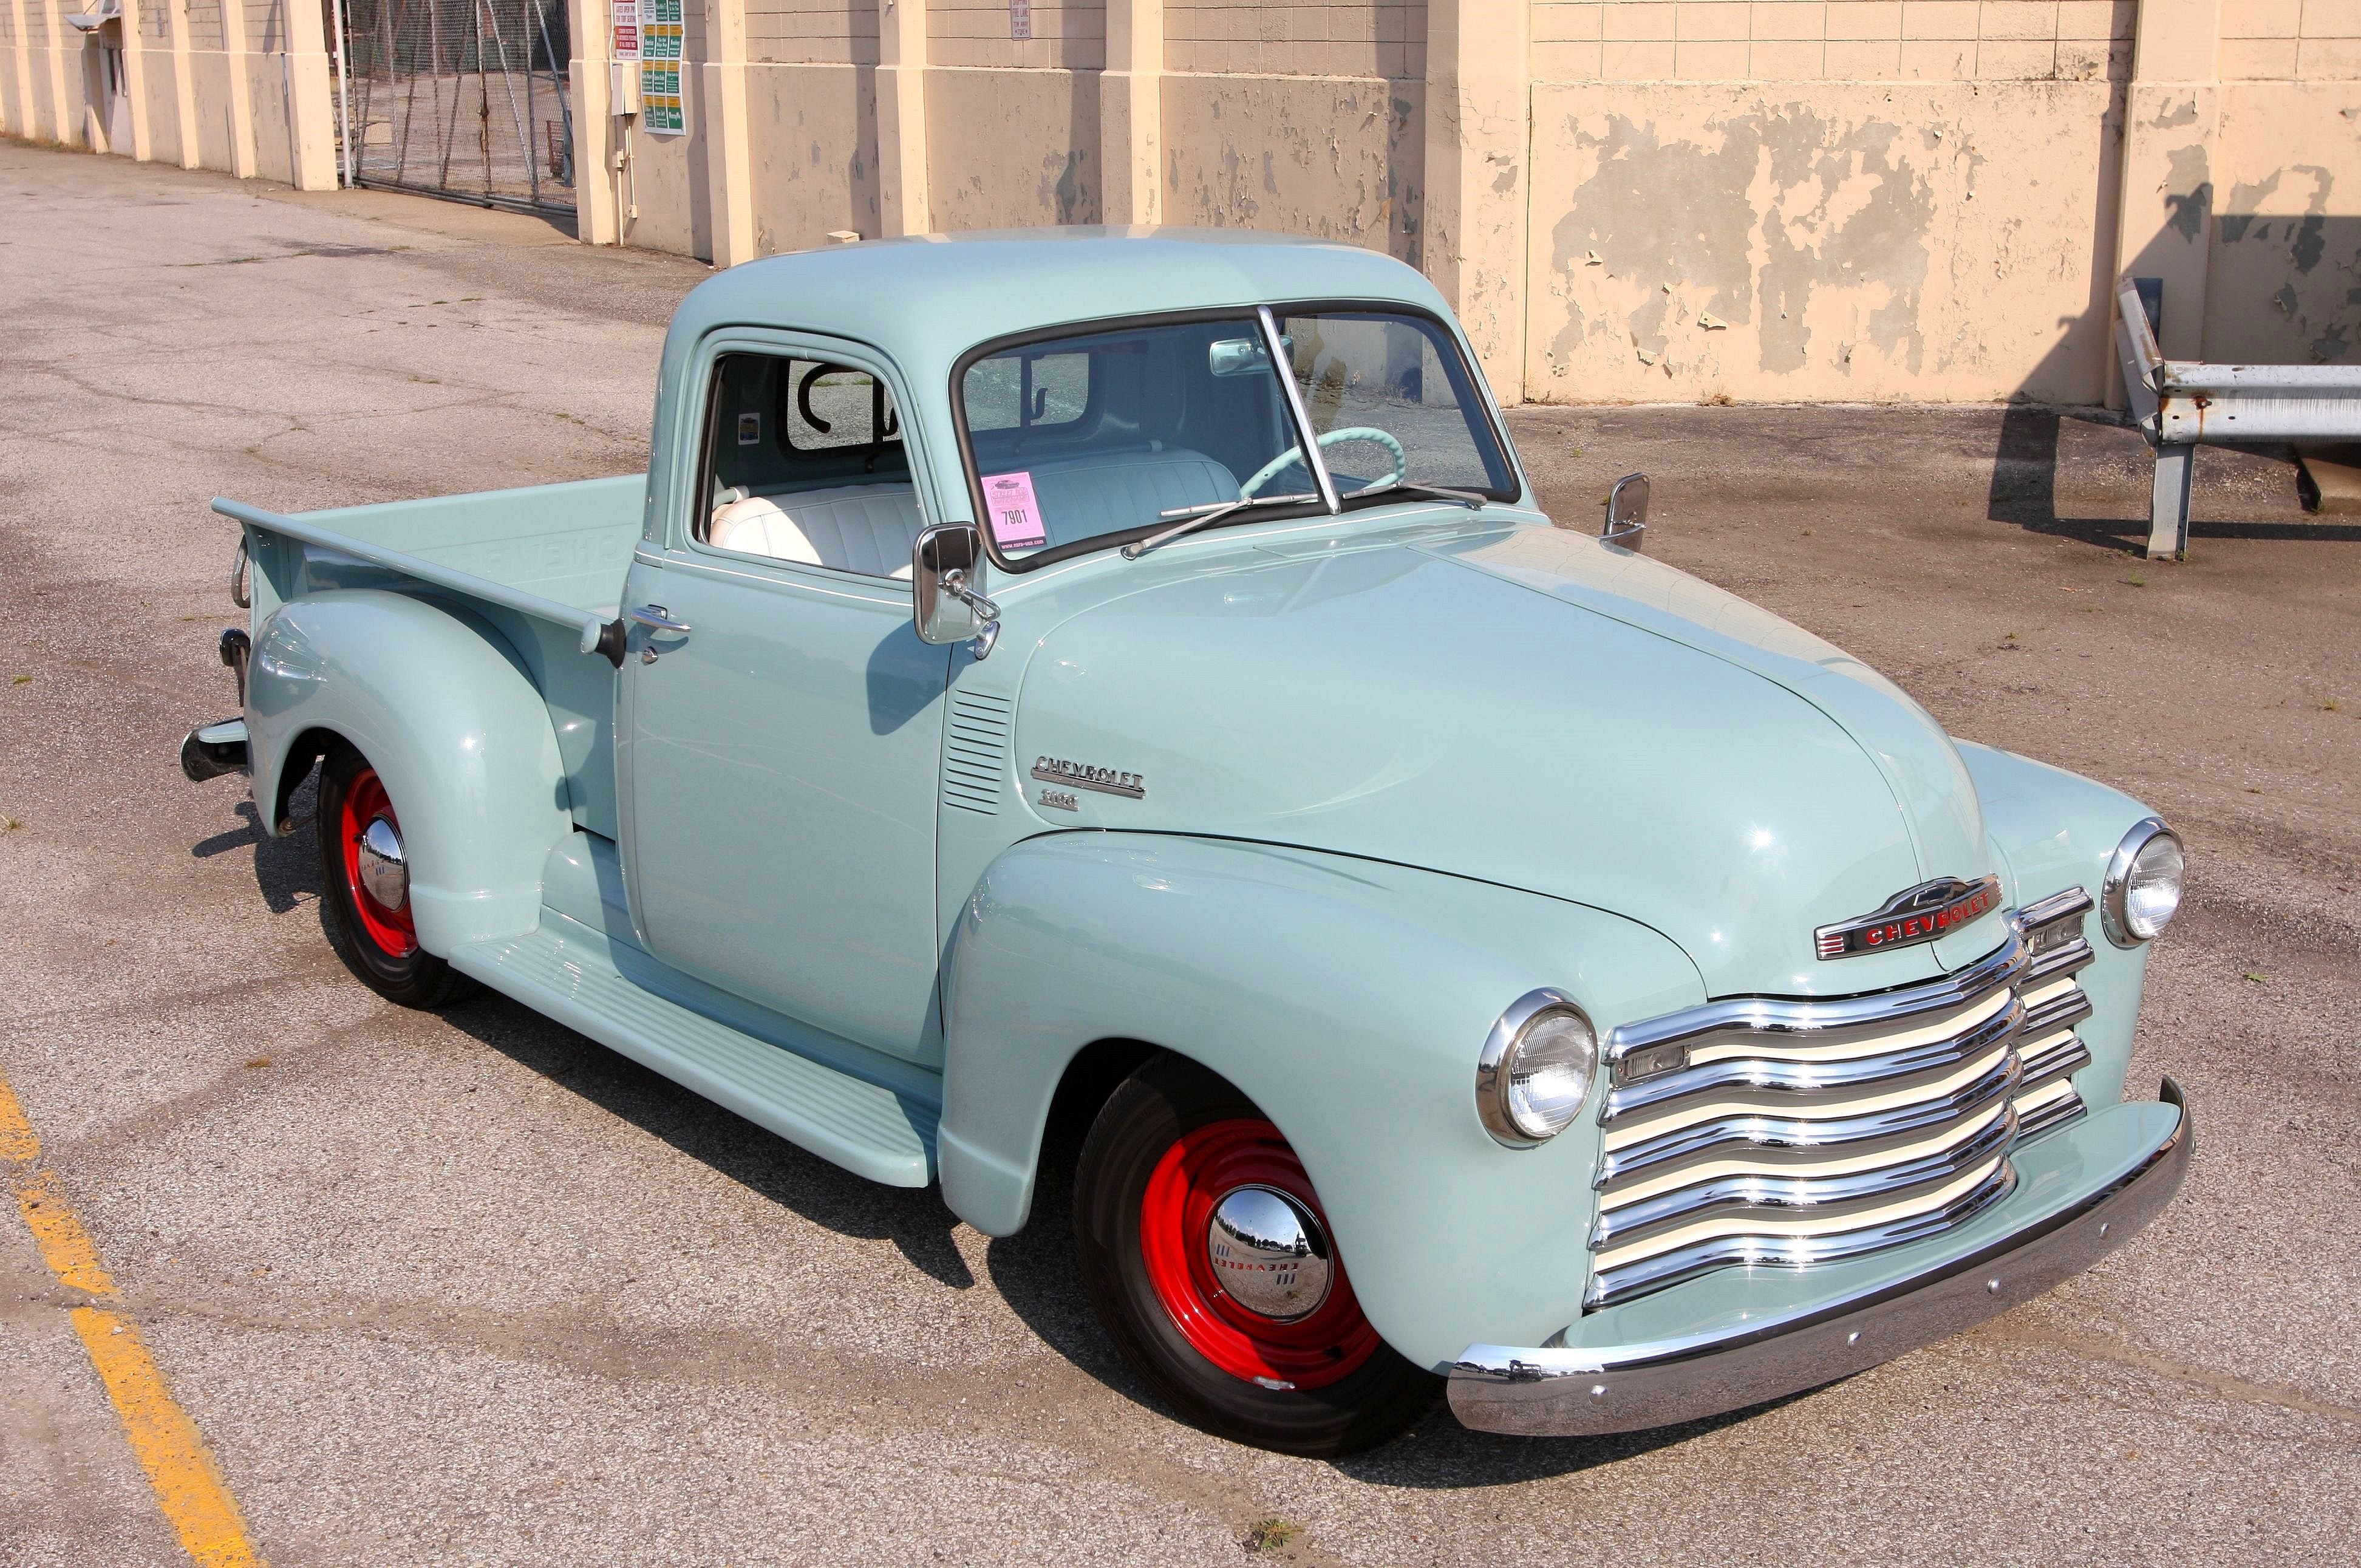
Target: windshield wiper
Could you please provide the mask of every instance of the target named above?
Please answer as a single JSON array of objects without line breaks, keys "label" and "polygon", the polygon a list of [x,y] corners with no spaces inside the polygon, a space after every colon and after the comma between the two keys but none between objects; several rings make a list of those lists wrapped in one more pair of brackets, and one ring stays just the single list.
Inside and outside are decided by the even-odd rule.
[{"label": "windshield wiper", "polygon": [[1321,502],[1322,498],[1314,493],[1243,498],[1233,501],[1168,510],[1159,513],[1159,519],[1184,519],[1174,527],[1122,547],[1120,553],[1126,560],[1137,560],[1153,549],[1218,522],[1240,511],[1257,508]]},{"label": "windshield wiper", "polygon": [[1480,510],[1492,499],[1473,491],[1430,484],[1413,479],[1388,479],[1366,487],[1342,498],[1346,504],[1361,499],[1383,493],[1391,493],[1461,504],[1471,510]]}]

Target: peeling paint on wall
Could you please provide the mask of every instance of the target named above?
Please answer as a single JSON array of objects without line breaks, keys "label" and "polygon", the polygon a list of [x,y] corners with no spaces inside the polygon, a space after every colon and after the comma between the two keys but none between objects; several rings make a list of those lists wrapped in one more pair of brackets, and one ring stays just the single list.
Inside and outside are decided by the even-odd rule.
[{"label": "peeling paint on wall", "polygon": [[2092,327],[2103,169],[2120,115],[2119,91],[2103,82],[2040,82],[1912,87],[1819,83],[1806,101],[1740,86],[1583,84],[1536,88],[1527,394],[1542,398],[1808,397],[1992,396],[2029,388],[2037,397],[2095,399],[2103,359]]},{"label": "peeling paint on wall", "polygon": [[1410,83],[1344,79],[1174,75],[1164,78],[1164,138],[1167,153],[1166,222],[1226,227],[1254,227],[1343,240],[1382,249],[1417,266],[1423,127]]},{"label": "peeling paint on wall", "polygon": [[2350,363],[2361,348],[2361,211],[2336,212],[2340,168],[2345,191],[2361,184],[2361,157],[2351,129],[2361,107],[2361,83],[2333,82],[2225,88],[2215,160],[2235,175],[2212,234],[2205,301],[2204,351],[2206,358],[2284,363]]},{"label": "peeling paint on wall", "polygon": [[748,67],[749,140],[749,193],[755,209],[755,247],[764,254],[823,245],[829,230],[846,230],[873,236],[880,230],[879,192],[872,161],[863,152],[874,140],[873,104],[852,70],[840,67],[757,64]]},{"label": "peeling paint on wall", "polygon": [[2168,225],[2190,241],[2199,239],[2205,232],[2212,215],[2213,189],[2210,179],[2207,148],[2200,143],[2172,148],[2169,153],[2169,176],[2163,201],[2169,213]]},{"label": "peeling paint on wall", "polygon": [[1093,224],[1101,219],[1097,137],[1099,78],[1096,72],[1041,69],[975,70],[928,72],[928,91],[931,223],[938,230],[983,229],[1056,224]]}]

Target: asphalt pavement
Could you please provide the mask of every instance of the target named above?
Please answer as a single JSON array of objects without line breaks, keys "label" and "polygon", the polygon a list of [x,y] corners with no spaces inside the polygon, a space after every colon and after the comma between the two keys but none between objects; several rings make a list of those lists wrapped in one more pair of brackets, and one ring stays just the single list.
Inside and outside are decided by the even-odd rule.
[{"label": "asphalt pavement", "polygon": [[[2028,408],[1597,408],[1519,410],[1510,427],[1561,523],[1595,528],[1606,485],[1633,467],[1654,476],[1653,552],[1792,618],[1883,668],[1955,731],[2095,775],[2143,797],[2183,829],[2192,861],[2191,906],[2156,954],[2132,1076],[2142,1092],[2170,1072],[2195,1106],[2198,1160],[2168,1215],[2099,1268],[1972,1332],[1767,1409],[1609,1442],[1471,1435],[1440,1411],[1398,1444],[1339,1464],[1269,1456],[1201,1435],[1161,1410],[1103,1343],[1081,1294],[1054,1192],[1026,1234],[990,1241],[924,1193],[875,1189],[500,998],[424,1016],[379,1003],[321,939],[311,839],[263,841],[236,778],[189,784],[173,762],[182,732],[235,707],[214,653],[236,530],[204,505],[216,493],[286,510],[626,472],[642,465],[663,322],[705,267],[577,246],[540,221],[372,192],[302,195],[224,178],[7,144],[0,159],[0,1069],[263,1554],[272,1564],[1041,1563],[2345,1563],[2361,1538],[2361,530],[2305,521],[2279,457],[2204,452],[2190,563],[2144,563],[2146,453],[2133,433],[2088,415]],[[184,1562],[29,1234],[0,1208],[0,1565]],[[1295,1527],[1284,1546],[1246,1549],[1267,1519]]]}]

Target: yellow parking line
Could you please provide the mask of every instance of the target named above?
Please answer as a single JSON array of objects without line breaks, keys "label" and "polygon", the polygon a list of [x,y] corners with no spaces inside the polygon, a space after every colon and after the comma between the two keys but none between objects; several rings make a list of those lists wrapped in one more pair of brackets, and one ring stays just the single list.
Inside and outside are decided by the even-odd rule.
[{"label": "yellow parking line", "polygon": [[[265,1568],[246,1537],[243,1520],[195,1425],[172,1398],[136,1325],[117,1312],[93,1304],[73,1308],[71,1321],[109,1394],[126,1437],[155,1492],[161,1509],[191,1557],[204,1568]],[[40,1152],[38,1140],[5,1077],[0,1077],[0,1157],[17,1169],[13,1195],[46,1263],[63,1285],[104,1301],[116,1292],[91,1238],[71,1209],[53,1171],[35,1169]]]}]

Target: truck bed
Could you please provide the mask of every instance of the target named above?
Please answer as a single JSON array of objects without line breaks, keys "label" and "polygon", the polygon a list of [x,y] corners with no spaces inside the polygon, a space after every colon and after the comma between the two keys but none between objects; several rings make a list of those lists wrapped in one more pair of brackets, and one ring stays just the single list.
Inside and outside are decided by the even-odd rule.
[{"label": "truck bed", "polygon": [[268,617],[288,600],[330,591],[376,588],[456,603],[491,626],[526,663],[552,714],[578,826],[611,838],[616,832],[612,747],[613,667],[606,657],[591,656],[603,629],[613,620],[633,549],[642,534],[646,477],[631,476],[286,514],[216,498],[213,510],[243,523],[254,569],[250,630],[258,636]]},{"label": "truck bed", "polygon": [[456,575],[483,587],[532,596],[575,611],[611,615],[633,547],[642,533],[645,493],[644,476],[631,476],[280,515],[218,500],[214,509],[243,521],[412,572],[430,581]]}]

